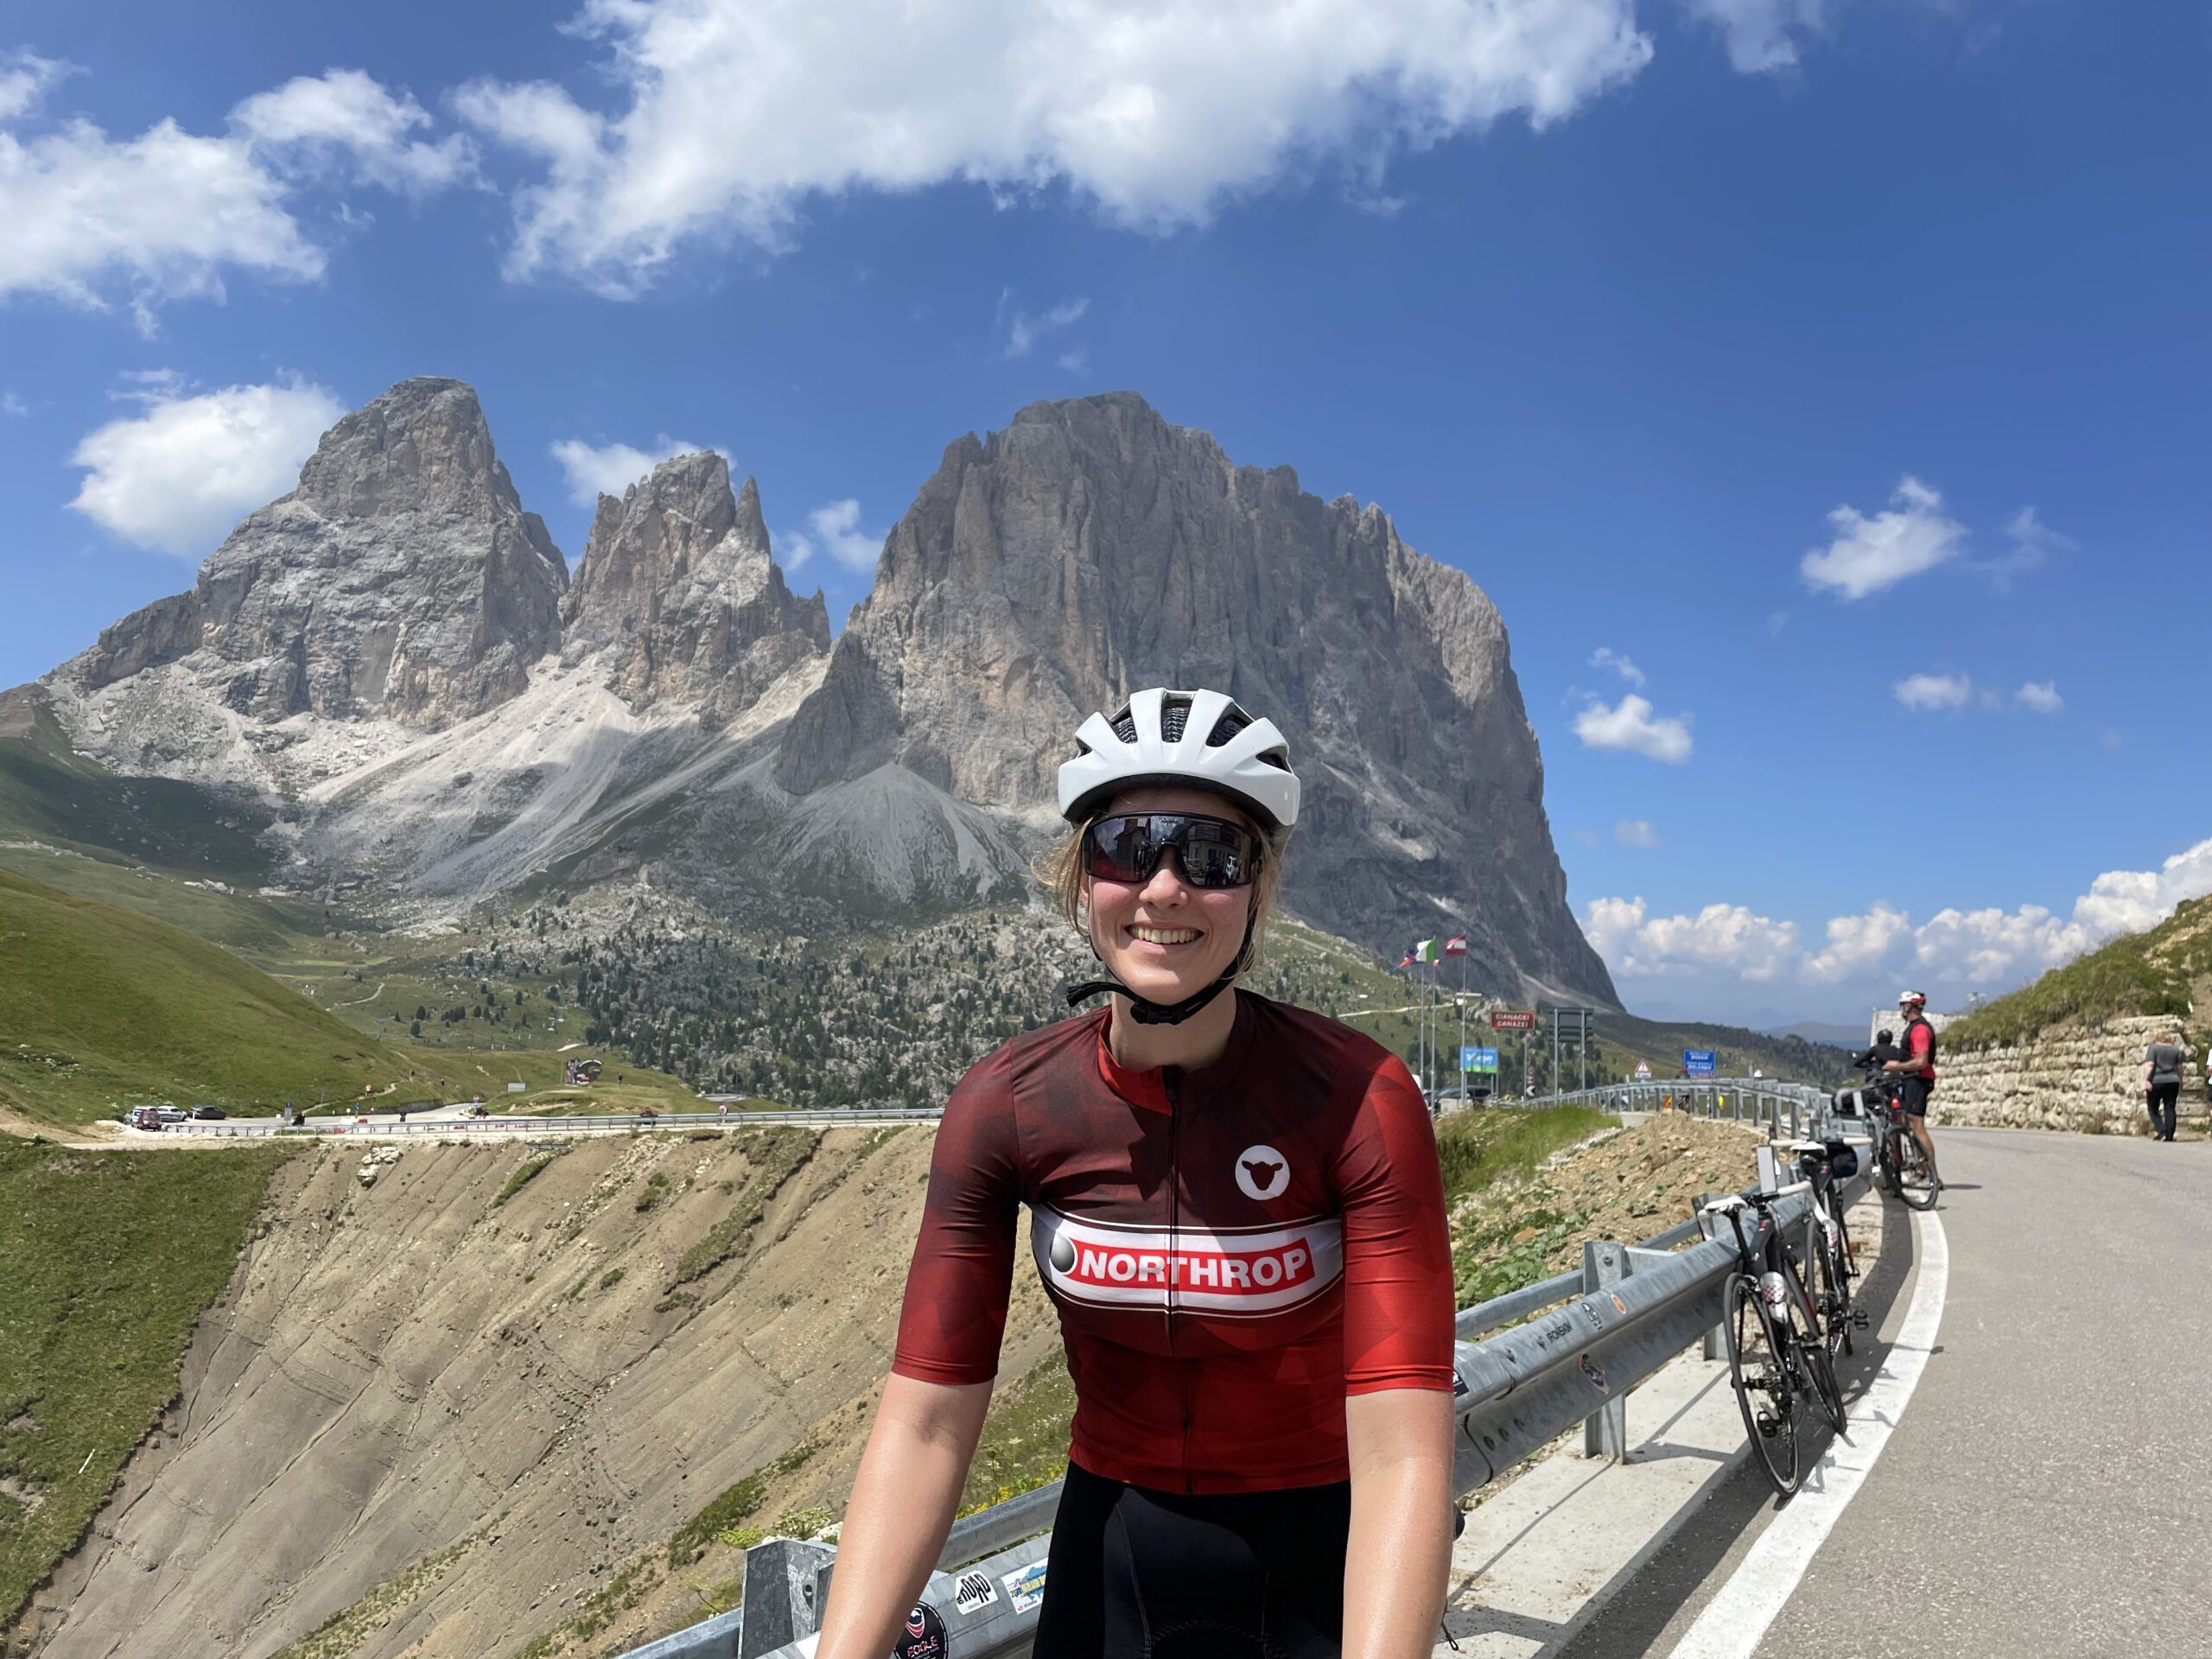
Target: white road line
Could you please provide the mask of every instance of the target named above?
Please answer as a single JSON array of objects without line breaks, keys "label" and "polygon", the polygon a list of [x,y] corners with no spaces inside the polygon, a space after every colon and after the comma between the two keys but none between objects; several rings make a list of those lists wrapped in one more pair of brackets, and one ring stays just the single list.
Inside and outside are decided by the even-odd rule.
[{"label": "white road line", "polygon": [[1671,1659],[1749,1659],[1795,1590],[1814,1556],[1879,1458],[1916,1386],[1936,1339],[1947,1292],[1948,1245],[1940,1220],[1931,1212],[1913,1215],[1917,1274],[1914,1295],[1894,1343],[1852,1416],[1852,1441],[1835,1440],[1799,1492],[1772,1522],[1674,1649]]}]

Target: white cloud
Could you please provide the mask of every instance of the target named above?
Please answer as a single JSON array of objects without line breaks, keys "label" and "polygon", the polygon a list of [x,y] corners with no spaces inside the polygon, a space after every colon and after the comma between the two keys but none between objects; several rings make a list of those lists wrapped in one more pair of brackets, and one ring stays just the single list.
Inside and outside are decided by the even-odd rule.
[{"label": "white cloud", "polygon": [[1019,309],[1010,309],[1012,289],[1002,290],[999,309],[1006,328],[1004,354],[1010,358],[1027,355],[1040,339],[1069,327],[1086,315],[1090,302],[1086,296],[1063,301],[1035,316]]},{"label": "white cloud", "polygon": [[71,463],[89,471],[71,505],[115,535],[135,544],[192,558],[210,550],[242,514],[289,492],[321,435],[346,412],[344,404],[321,385],[294,380],[283,384],[236,385],[193,397],[143,393],[144,412],[101,426],[79,441]]},{"label": "white cloud", "polygon": [[658,463],[679,454],[695,453],[712,446],[697,445],[662,434],[648,451],[620,442],[594,445],[577,438],[558,440],[550,446],[551,454],[563,472],[573,500],[582,505],[594,505],[601,493],[620,498],[629,486],[649,475]]},{"label": "white cloud", "polygon": [[1808,956],[1802,966],[1802,976],[1813,982],[1832,982],[1880,967],[1893,958],[1899,945],[1911,934],[1909,915],[1884,902],[1878,902],[1862,915],[1832,918],[1826,925],[1825,943],[1821,950]]},{"label": "white cloud", "polygon": [[1059,368],[1072,374],[1082,374],[1087,369],[1087,354],[1084,348],[1078,346],[1059,353],[1056,360]]},{"label": "white cloud", "polygon": [[1620,846],[1646,849],[1656,849],[1662,846],[1663,842],[1650,821],[1643,819],[1620,819],[1614,825],[1614,839]]},{"label": "white cloud", "polygon": [[9,122],[32,112],[41,104],[48,90],[69,73],[72,66],[21,49],[0,54],[0,122]]},{"label": "white cloud", "polygon": [[511,275],[573,274],[604,294],[628,296],[651,285],[686,242],[734,239],[772,252],[791,246],[809,200],[854,190],[906,191],[954,181],[982,186],[1004,204],[1062,187],[1116,225],[1154,232],[1205,223],[1229,200],[1336,170],[1374,190],[1390,158],[1519,115],[1541,128],[1638,74],[1653,52],[1628,0],[1429,0],[1379,7],[1362,0],[1218,0],[1202,7],[1141,0],[946,0],[931,6],[886,7],[855,0],[587,0],[575,29],[607,43],[601,73],[620,89],[612,115],[585,109],[561,86],[480,81],[463,89],[457,108],[480,130],[543,162],[542,179],[518,194]]},{"label": "white cloud", "polygon": [[29,413],[29,407],[18,394],[11,390],[0,396],[0,416],[13,417],[26,417]]},{"label": "white cloud", "polygon": [[780,538],[779,556],[786,570],[795,571],[817,553],[824,553],[838,563],[854,571],[873,571],[888,531],[869,531],[861,526],[861,508],[856,499],[844,499],[816,509],[809,514],[805,532],[790,532]]},{"label": "white cloud", "polygon": [[1592,699],[1573,720],[1573,729],[1586,747],[1637,753],[1665,764],[1681,764],[1689,760],[1693,747],[1689,715],[1656,716],[1650,702],[1632,693],[1624,695],[1618,705],[1608,708],[1601,700]]},{"label": "white cloud", "polygon": [[2063,701],[2055,686],[2055,681],[2024,683],[2013,696],[2017,703],[2038,714],[2055,715],[2063,710]]},{"label": "white cloud", "polygon": [[1742,73],[1769,73],[1792,67],[1799,61],[1798,35],[1817,31],[1823,24],[1827,6],[1824,0],[1683,0],[1691,14],[1715,25],[1720,30],[1732,66]]},{"label": "white cloud", "polygon": [[2009,552],[1994,558],[1979,562],[1976,568],[1987,576],[1999,591],[2008,590],[2015,577],[2044,564],[2054,553],[2072,550],[2077,544],[2071,539],[2042,523],[2033,505],[2021,508],[2007,524],[2004,531],[2011,544]]},{"label": "white cloud", "polygon": [[454,134],[434,143],[413,137],[416,130],[432,125],[430,117],[404,92],[396,95],[361,70],[334,70],[318,77],[301,77],[244,100],[231,112],[232,125],[266,155],[304,168],[349,168],[368,181],[412,194],[427,194],[465,181],[474,173],[474,146],[466,135]]},{"label": "white cloud", "polygon": [[1594,899],[1584,915],[1584,933],[1612,970],[1627,977],[1706,974],[1764,981],[1786,977],[1809,987],[1854,983],[1864,994],[1885,977],[1910,974],[1962,999],[1968,989],[2001,992],[2120,935],[2145,931],[2171,916],[2180,902],[2212,893],[2212,838],[2165,859],[2158,870],[2105,872],[2073,903],[2070,917],[2031,903],[2014,909],[1944,907],[1917,925],[1898,907],[1878,902],[1864,913],[1831,918],[1819,950],[1805,947],[1796,924],[1757,914],[1746,907],[1715,902],[1694,914],[1654,917],[1642,898]]},{"label": "white cloud", "polygon": [[407,137],[429,119],[410,98],[393,95],[360,71],[334,71],[248,98],[233,110],[226,132],[198,136],[164,118],[136,137],[115,139],[90,120],[73,118],[38,133],[22,130],[62,67],[19,54],[0,63],[0,296],[40,292],[92,309],[126,299],[143,332],[152,334],[158,305],[175,298],[224,298],[224,273],[240,269],[280,281],[311,281],[323,275],[327,252],[294,215],[297,195],[312,183],[341,175],[419,194],[455,181],[469,170],[469,140],[454,137],[434,144]]},{"label": "white cloud", "polygon": [[2157,872],[2108,872],[2099,876],[2074,907],[2075,921],[2100,938],[2145,930],[2166,918],[2180,902],[2212,893],[2212,839],[2207,839],[2167,859]]},{"label": "white cloud", "polygon": [[1965,708],[1972,699],[1974,689],[1968,676],[1962,673],[1916,673],[1892,683],[1893,697],[1905,708],[1922,710],[1952,710]]},{"label": "white cloud", "polygon": [[1741,906],[1711,904],[1694,915],[1650,918],[1643,898],[1631,899],[1602,899],[1593,901],[1585,917],[1584,931],[1592,945],[1614,970],[1627,976],[1660,976],[1686,969],[1723,969],[1747,980],[1764,981],[1778,977],[1792,967],[1801,953],[1796,925],[1761,916]]},{"label": "white cloud", "polygon": [[1589,666],[1614,669],[1627,683],[1641,689],[1646,683],[1646,675],[1634,662],[1624,654],[1614,652],[1611,647],[1602,646],[1594,652],[1589,660]]},{"label": "white cloud", "polygon": [[1834,589],[1851,601],[1884,590],[1950,559],[1961,550],[1967,535],[1964,527],[1943,514],[1941,493],[1908,474],[1893,493],[1891,509],[1867,517],[1849,505],[1839,505],[1827,515],[1836,535],[1827,548],[1805,553],[1799,569],[1809,588]]}]

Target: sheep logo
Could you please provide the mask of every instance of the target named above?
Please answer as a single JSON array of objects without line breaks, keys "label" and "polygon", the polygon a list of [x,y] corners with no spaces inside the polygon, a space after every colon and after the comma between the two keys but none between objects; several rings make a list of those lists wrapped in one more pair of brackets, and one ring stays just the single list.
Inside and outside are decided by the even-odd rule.
[{"label": "sheep logo", "polygon": [[1258,1145],[1246,1148],[1236,1160],[1235,1178],[1239,1189],[1249,1198],[1263,1203],[1279,1197],[1287,1190],[1290,1179],[1287,1159],[1272,1146]]}]

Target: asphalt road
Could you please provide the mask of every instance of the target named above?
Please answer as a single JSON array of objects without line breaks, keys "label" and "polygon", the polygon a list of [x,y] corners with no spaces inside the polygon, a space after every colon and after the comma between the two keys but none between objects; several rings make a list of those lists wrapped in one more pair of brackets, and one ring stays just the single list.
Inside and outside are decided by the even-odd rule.
[{"label": "asphalt road", "polygon": [[[2212,1654],[2212,1144],[1938,1128],[1947,1192],[1937,1211],[1949,1253],[1948,1291],[1932,1353],[1885,1450],[1755,1649],[1760,1659],[1876,1659],[1905,1655],[2025,1659],[2052,1656],[2176,1659]],[[1668,1654],[1780,1509],[1755,1471],[1740,1469],[1558,1658],[1614,1659]],[[1867,1285],[1887,1344],[1911,1300],[1918,1271],[1913,1233],[1890,1202],[1884,1262]],[[1864,1342],[1851,1375],[1861,1387],[1876,1363]]]}]

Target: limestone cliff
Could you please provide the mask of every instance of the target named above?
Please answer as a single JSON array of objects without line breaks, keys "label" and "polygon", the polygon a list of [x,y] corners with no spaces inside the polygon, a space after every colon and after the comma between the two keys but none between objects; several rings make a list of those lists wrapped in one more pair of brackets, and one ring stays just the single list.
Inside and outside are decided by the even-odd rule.
[{"label": "limestone cliff", "polygon": [[1303,493],[1294,471],[1236,466],[1207,433],[1170,424],[1133,392],[1027,407],[1002,433],[958,439],[886,543],[874,588],[836,644],[825,678],[784,734],[775,774],[783,789],[804,797],[893,766],[957,798],[1041,824],[1051,821],[1053,772],[1082,716],[1149,683],[1223,688],[1284,728],[1307,793],[1285,890],[1289,908],[1322,927],[1389,950],[1425,935],[1467,931],[1477,981],[1517,988],[1517,978],[1611,1003],[1610,978],[1573,922],[1542,806],[1542,769],[1495,606],[1467,576],[1408,549],[1380,508]]},{"label": "limestone cliff", "polygon": [[772,559],[756,484],[750,478],[734,498],[722,456],[704,451],[666,461],[619,499],[602,493],[582,564],[563,608],[563,658],[573,664],[598,651],[606,652],[607,685],[638,713],[666,700],[693,705],[706,725],[720,726],[745,709],[791,668],[830,649],[827,611],[820,591],[805,602],[794,597]]},{"label": "limestone cliff", "polygon": [[[524,690],[530,664],[555,645],[567,566],[537,518],[522,508],[472,390],[456,380],[424,378],[404,381],[332,428],[303,468],[297,489],[247,517],[204,564],[194,592],[155,602],[118,624],[54,677],[86,695],[175,662],[188,671],[168,696],[198,694],[251,721],[268,724],[304,713],[337,720],[378,715],[413,728],[434,729],[499,705]],[[158,758],[175,739],[165,710],[156,703],[107,726],[104,747],[123,758]]]}]

